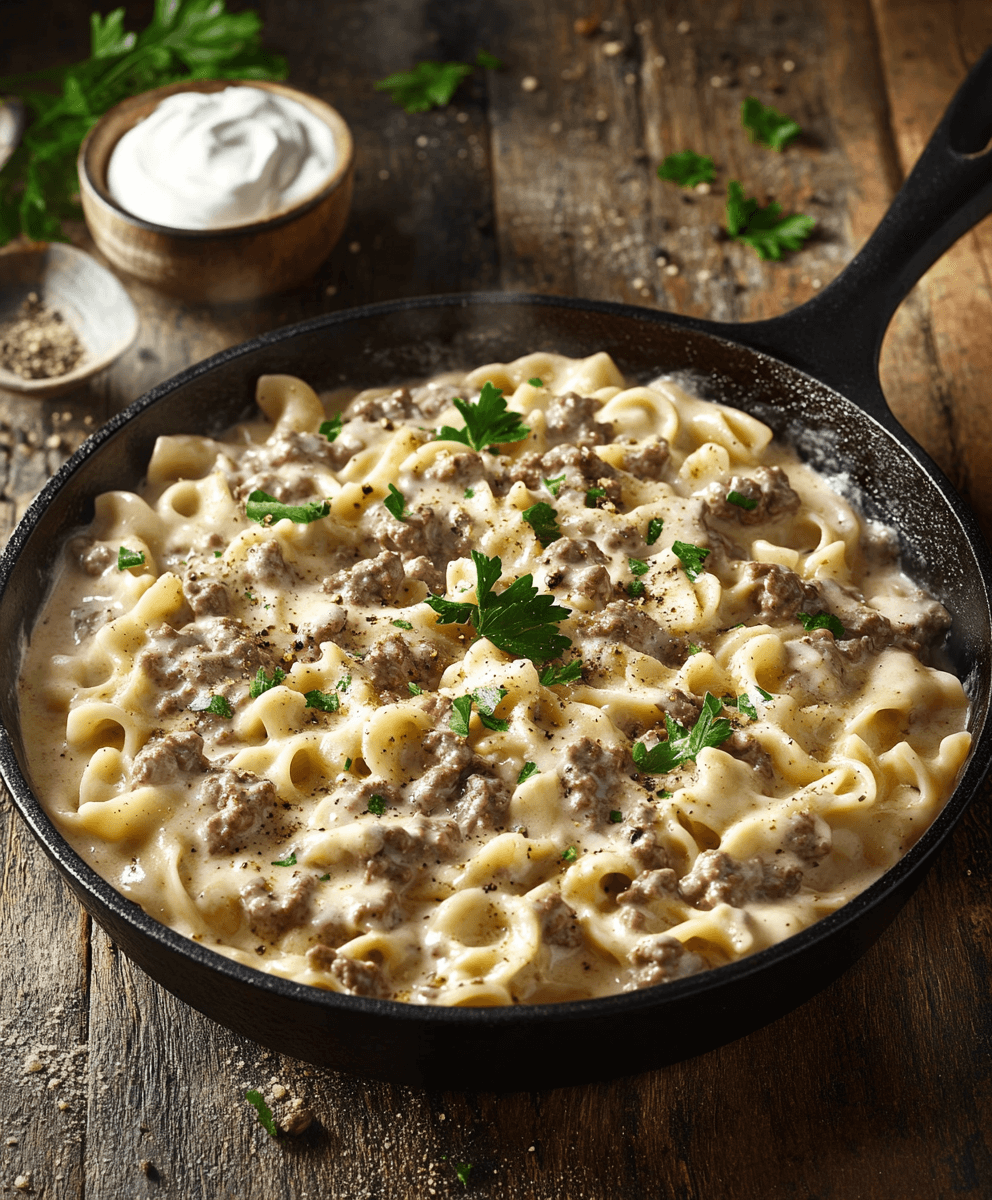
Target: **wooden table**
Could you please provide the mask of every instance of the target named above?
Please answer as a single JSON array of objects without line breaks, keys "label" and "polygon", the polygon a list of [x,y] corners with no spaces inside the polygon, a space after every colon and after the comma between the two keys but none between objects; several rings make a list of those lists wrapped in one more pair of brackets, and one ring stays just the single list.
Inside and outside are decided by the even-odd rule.
[{"label": "wooden table", "polygon": [[[403,295],[488,288],[584,295],[733,320],[770,316],[805,300],[842,268],[877,222],[964,73],[992,38],[989,0],[551,0],[453,0],[445,5],[379,0],[262,0],[268,45],[289,55],[291,81],[332,101],[352,125],[358,149],[354,211],[341,244],[310,285],[253,307],[185,308],[129,284],[143,321],[138,342],[106,376],[62,400],[27,403],[0,393],[0,527],[6,531],[45,478],[90,431],[161,378],[246,336],[331,309]],[[895,1200],[992,1196],[992,896],[987,865],[992,848],[982,803],[973,808],[922,889],[878,945],[837,984],[771,1027],[691,1062],[609,1084],[513,1095],[428,1093],[334,1074],[271,1053],[212,1024],[151,983],[84,917],[6,801],[2,803],[0,1184],[3,1194],[83,1198],[445,1197],[463,1194],[453,1163],[473,1163],[467,1193],[493,1200],[678,1197],[684,1200]],[[897,313],[883,352],[883,383],[895,412],[947,472],[991,532],[992,225],[987,220],[935,266]],[[65,0],[42,6],[8,0],[0,49],[0,72],[75,60],[87,53],[87,4]],[[722,236],[722,184],[733,177],[819,222],[803,251],[771,264]],[[443,111],[407,116],[371,83],[422,58],[469,59],[482,47],[507,60],[505,71],[475,76]],[[312,1108],[316,1121],[300,1139],[269,1140],[242,1097],[275,1079]],[[749,93],[799,119],[805,134],[781,156],[751,145],[737,124],[739,103]],[[687,146],[712,154],[720,172],[712,196],[684,192],[654,177],[661,157]],[[575,33],[576,17],[602,16],[594,36]],[[637,1053],[617,1031],[617,1054],[636,1070]],[[148,20],[148,2],[130,7],[130,28]]]}]

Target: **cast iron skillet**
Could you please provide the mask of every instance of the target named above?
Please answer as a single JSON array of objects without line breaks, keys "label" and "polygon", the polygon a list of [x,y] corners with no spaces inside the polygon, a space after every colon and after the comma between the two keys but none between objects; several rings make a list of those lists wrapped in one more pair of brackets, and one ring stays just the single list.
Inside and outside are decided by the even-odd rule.
[{"label": "cast iron skillet", "polygon": [[[458,1088],[511,1089],[589,1081],[677,1061],[756,1029],[806,1000],[849,966],[876,938],[913,891],[984,780],[992,755],[992,729],[988,725],[992,647],[992,562],[973,517],[932,462],[891,417],[878,385],[877,361],[882,335],[899,301],[929,265],[992,207],[992,52],[987,52],[966,80],[892,208],[862,252],[820,296],[784,317],[749,325],[722,325],[614,304],[502,294],[427,298],[372,306],[303,322],[216,355],[152,390],[90,438],[32,503],[0,560],[2,774],[21,812],[73,891],[119,946],[158,982],[208,1016],[272,1048],[314,1063],[401,1082]],[[386,384],[544,349],[578,356],[603,348],[635,379],[682,371],[704,393],[761,417],[820,469],[842,476],[865,513],[897,527],[910,571],[947,604],[956,619],[948,650],[969,691],[975,744],[958,788],[933,826],[897,866],[847,906],[780,945],[718,970],[632,994],[558,1005],[487,1009],[440,1009],[347,996],[296,985],[232,963],[161,926],[102,880],[66,845],[30,790],[14,684],[23,646],[50,582],[54,548],[92,516],[94,495],[112,488],[133,488],[142,477],[157,435],[218,431],[249,411],[258,374],[294,372],[317,386]]]}]

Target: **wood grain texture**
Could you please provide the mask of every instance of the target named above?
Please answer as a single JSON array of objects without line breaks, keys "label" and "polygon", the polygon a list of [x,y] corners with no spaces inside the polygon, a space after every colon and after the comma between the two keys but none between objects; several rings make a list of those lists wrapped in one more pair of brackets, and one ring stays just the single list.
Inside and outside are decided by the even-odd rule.
[{"label": "wood grain texture", "polygon": [[[337,307],[406,295],[496,287],[610,298],[732,320],[769,316],[802,301],[836,274],[871,232],[970,62],[992,38],[992,9],[982,0],[795,0],[716,0],[705,8],[688,0],[630,0],[429,4],[428,0],[269,0],[261,6],[270,46],[289,55],[292,81],[339,108],[355,133],[357,153],[353,215],[338,247],[310,284],[253,306],[185,307],[129,283],[143,322],[138,341],[108,374],[66,398],[31,404],[0,394],[0,532],[89,430],[162,378],[244,337]],[[795,1013],[737,1043],[658,1072],[636,1075],[639,1050],[616,1029],[616,1058],[632,1076],[609,1085],[507,1095],[480,1093],[434,1094],[346,1077],[282,1058],[207,1021],[151,982],[84,921],[19,820],[1,807],[0,927],[12,952],[0,957],[4,1017],[1,1113],[0,1186],[11,1196],[17,1175],[30,1175],[30,1195],[73,1198],[416,1198],[470,1196],[515,1200],[678,1197],[682,1200],[920,1200],[987,1197],[992,1176],[992,1064],[990,831],[977,804],[920,891],[886,935],[846,976]],[[992,407],[981,382],[988,377],[989,222],[936,265],[901,309],[885,344],[884,385],[898,415],[962,486],[990,529],[992,494],[984,465]],[[818,218],[818,232],[803,252],[769,265],[720,235],[727,179]],[[408,116],[371,85],[422,58],[471,59],[480,46],[507,60],[506,72],[474,76],[445,111]],[[805,136],[781,156],[750,146],[735,116],[747,93],[798,117]],[[268,1139],[243,1097],[275,1082],[309,1106],[315,1121],[300,1138]],[[713,154],[719,177],[710,195],[687,194],[654,176],[661,156],[688,146]],[[23,0],[12,0],[0,70],[42,65]],[[47,61],[69,61],[85,47],[85,12],[56,0]],[[592,38],[575,34],[574,21],[597,11],[604,23]],[[467,1190],[454,1173],[459,1162],[473,1163]],[[22,1072],[37,1042],[42,1071]],[[133,25],[147,20],[150,3],[134,5]]]}]

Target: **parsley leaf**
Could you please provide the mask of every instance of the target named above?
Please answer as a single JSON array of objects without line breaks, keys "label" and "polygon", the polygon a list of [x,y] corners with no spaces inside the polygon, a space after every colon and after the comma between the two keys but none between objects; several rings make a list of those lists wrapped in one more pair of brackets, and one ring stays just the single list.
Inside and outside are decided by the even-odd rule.
[{"label": "parsley leaf", "polygon": [[[68,218],[79,219],[77,157],[81,142],[103,113],[126,97],[187,78],[232,79],[276,79],[286,77],[286,60],[261,49],[261,20],[254,10],[228,14],[223,0],[174,0],[170,4],[159,1],[150,24],[138,34],[124,32],[124,8],[117,8],[103,19],[98,12],[91,15],[90,59],[68,66],[0,80],[0,94],[20,93],[31,120],[20,145],[0,172],[0,245],[21,234],[35,240],[68,240],[61,223]],[[44,89],[57,88],[58,96]]]},{"label": "parsley leaf", "polygon": [[574,846],[568,846],[561,856],[562,861],[570,863],[575,862],[578,856],[578,852]]},{"label": "parsley leaf", "polygon": [[340,699],[335,692],[323,692],[319,690],[313,690],[305,693],[306,708],[313,708],[328,713],[333,713],[339,711],[340,705]]},{"label": "parsley leaf", "polygon": [[135,567],[141,566],[145,564],[145,554],[141,551],[133,551],[121,545],[118,555],[117,568],[120,572]]},{"label": "parsley leaf", "polygon": [[764,701],[769,702],[773,700],[775,696],[756,684],[756,689]]},{"label": "parsley leaf", "polygon": [[452,701],[453,710],[449,720],[449,726],[458,736],[467,737],[469,733],[472,704],[472,695],[465,695]]},{"label": "parsley leaf", "polygon": [[353,761],[351,757],[346,757],[344,765],[344,771],[350,771],[352,766]]},{"label": "parsley leaf", "polygon": [[428,60],[418,63],[411,71],[394,73],[374,84],[375,90],[389,92],[391,99],[410,113],[422,112],[447,105],[462,80],[472,73],[472,66],[459,62],[442,63]]},{"label": "parsley leaf", "polygon": [[802,213],[781,217],[781,206],[775,201],[761,209],[756,199],[746,198],[739,182],[730,180],[727,191],[726,224],[727,232],[735,239],[751,246],[762,260],[781,260],[783,250],[799,250],[814,228],[816,220]]},{"label": "parsley leaf", "polygon": [[542,388],[544,385],[543,381],[538,377],[533,377],[528,380],[528,383],[535,388]]},{"label": "parsley leaf", "polygon": [[233,711],[225,696],[213,694],[206,703],[189,705],[189,711],[208,713],[230,719],[233,715]]},{"label": "parsley leaf", "polygon": [[347,691],[350,686],[352,679],[351,675],[349,674],[343,677],[336,685],[336,690],[342,692]]},{"label": "parsley leaf", "polygon": [[726,494],[726,501],[747,511],[752,511],[757,508],[758,500],[746,496],[736,490],[732,490]]},{"label": "parsley leaf", "polygon": [[702,711],[691,731],[675,721],[666,712],[665,717],[668,740],[658,744],[649,750],[641,741],[633,745],[633,759],[638,768],[646,773],[667,773],[686,762],[695,760],[699,752],[705,747],[716,747],[732,735],[733,727],[727,718],[717,718],[721,708],[721,701],[707,691]]},{"label": "parsley leaf", "polygon": [[527,780],[540,772],[535,763],[530,761],[526,761],[523,766],[517,777],[517,785],[521,784]]},{"label": "parsley leaf", "polygon": [[472,623],[479,637],[484,637],[507,653],[541,662],[558,657],[571,645],[571,639],[558,633],[557,623],[570,615],[570,610],[556,605],[554,595],[539,595],[531,574],[524,575],[499,594],[492,591],[502,572],[501,558],[489,558],[476,551],[471,551],[477,574],[477,604],[452,602],[437,596],[430,596],[425,602],[439,614],[437,624]]},{"label": "parsley leaf", "polygon": [[409,691],[412,696],[419,696],[423,694],[423,690],[420,685],[410,680],[407,685]]},{"label": "parsley leaf", "polygon": [[585,508],[594,508],[598,507],[598,501],[605,497],[606,493],[605,487],[595,486],[586,490]]},{"label": "parsley leaf", "polygon": [[456,1175],[459,1181],[463,1186],[467,1187],[470,1173],[472,1169],[472,1164],[468,1163],[455,1163],[455,1169]]},{"label": "parsley leaf", "polygon": [[269,1136],[275,1139],[279,1138],[279,1130],[274,1120],[272,1113],[260,1092],[252,1089],[245,1092],[245,1099],[255,1108],[258,1120]]},{"label": "parsley leaf", "polygon": [[297,859],[294,850],[285,860],[275,860],[271,862],[271,865],[283,867],[293,866],[297,865]]},{"label": "parsley leaf", "polygon": [[712,158],[700,155],[688,149],[680,153],[668,155],[657,169],[657,174],[660,179],[671,181],[683,187],[691,188],[701,183],[714,181],[715,175],[714,164]]},{"label": "parsley leaf", "polygon": [[329,515],[330,507],[328,501],[319,502],[315,501],[302,505],[294,505],[284,504],[262,490],[256,490],[250,493],[246,506],[246,515],[250,519],[265,525],[287,519],[300,524],[309,523]]},{"label": "parsley leaf", "polygon": [[543,482],[553,496],[557,499],[560,488],[566,478],[566,473],[560,475],[552,478],[545,478]]},{"label": "parsley leaf", "polygon": [[557,510],[545,502],[540,502],[522,511],[523,520],[531,525],[538,540],[544,549],[562,536],[557,520]]},{"label": "parsley leaf", "polygon": [[841,621],[834,615],[823,611],[813,616],[809,614],[800,612],[797,615],[802,624],[805,631],[809,632],[823,628],[829,629],[837,640],[845,638],[845,631]]},{"label": "parsley leaf", "polygon": [[753,703],[750,699],[748,695],[745,693],[738,697],[738,705],[739,711],[743,712],[750,720],[758,720],[758,713]]},{"label": "parsley leaf", "polygon": [[392,482],[388,484],[388,494],[383,501],[384,505],[394,518],[402,522],[406,521],[406,507],[405,498]]},{"label": "parsley leaf", "polygon": [[390,623],[396,627],[408,631],[413,629],[413,626],[411,622],[401,619],[395,619]]},{"label": "parsley leaf", "polygon": [[512,443],[525,439],[531,430],[520,422],[520,414],[508,410],[502,391],[489,382],[483,384],[478,401],[474,404],[457,397],[452,403],[466,422],[465,427],[457,431],[449,426],[442,426],[437,432],[437,440],[457,441],[468,446],[478,452],[497,443]]},{"label": "parsley leaf", "polygon": [[704,572],[704,560],[711,553],[708,549],[679,541],[675,541],[671,549],[679,559],[690,581],[695,583]]},{"label": "parsley leaf", "polygon": [[626,590],[629,597],[638,598],[644,595],[646,589],[643,580],[634,580],[627,585]]},{"label": "parsley leaf", "polygon": [[506,732],[509,728],[509,720],[495,717],[495,710],[507,693],[507,688],[491,685],[476,690],[453,701],[453,713],[449,720],[449,727],[461,736],[468,736],[472,704],[476,705],[480,720],[485,727],[495,731]]},{"label": "parsley leaf", "polygon": [[380,794],[373,794],[370,798],[368,804],[367,809],[370,814],[377,816],[382,816],[386,808],[386,801]]},{"label": "parsley leaf", "polygon": [[694,655],[700,653],[702,649],[702,647],[696,644],[690,642],[688,648],[690,655]]},{"label": "parsley leaf", "polygon": [[322,422],[319,427],[319,433],[326,438],[327,441],[333,443],[341,432],[343,421],[342,416],[339,412],[332,419]]},{"label": "parsley leaf", "polygon": [[540,675],[539,680],[542,685],[546,687],[558,686],[580,680],[582,676],[582,659],[574,659],[562,666],[548,665]]},{"label": "parsley leaf", "polygon": [[611,810],[609,814],[609,819],[610,823],[620,823],[623,818],[621,810]]},{"label": "parsley leaf", "polygon": [[772,107],[764,105],[754,97],[747,97],[741,103],[741,124],[748,132],[752,142],[764,145],[779,152],[802,132],[799,124]]},{"label": "parsley leaf", "polygon": [[467,487],[464,492],[464,498],[474,498],[475,492],[471,487]]},{"label": "parsley leaf", "polygon": [[504,65],[502,60],[484,50],[479,50],[477,54],[475,62],[478,67],[488,70],[500,70]]},{"label": "parsley leaf", "polygon": [[650,518],[648,525],[646,539],[646,544],[651,545],[655,544],[660,536],[663,529],[664,523],[663,518]]},{"label": "parsley leaf", "polygon": [[631,572],[636,576],[641,576],[647,573],[650,569],[650,564],[644,560],[642,560],[632,557],[628,557],[628,561]]},{"label": "parsley leaf", "polygon": [[260,666],[255,677],[250,683],[249,692],[250,697],[254,699],[278,685],[287,677],[285,673],[279,666],[274,667],[272,677],[268,676],[264,668]]}]

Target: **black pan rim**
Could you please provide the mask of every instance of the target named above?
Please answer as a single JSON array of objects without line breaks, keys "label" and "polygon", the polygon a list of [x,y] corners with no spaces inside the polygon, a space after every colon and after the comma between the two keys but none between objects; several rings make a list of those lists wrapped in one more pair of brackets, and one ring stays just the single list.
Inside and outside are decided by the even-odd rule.
[{"label": "black pan rim", "polygon": [[[870,886],[839,909],[783,941],[723,967],[653,988],[586,1000],[507,1007],[465,1008],[419,1005],[353,996],[300,984],[243,965],[188,939],[156,921],[97,874],[68,844],[41,806],[20,768],[9,731],[0,726],[0,772],[20,812],[50,858],[104,909],[164,949],[232,980],[327,1012],[346,1011],[377,1016],[413,1026],[485,1025],[505,1029],[555,1019],[565,1023],[582,1021],[592,1013],[617,1017],[703,994],[763,972],[812,949],[900,890],[907,880],[925,869],[977,795],[992,763],[992,728],[983,721],[957,786],[938,816],[909,851]],[[0,557],[0,598],[5,592],[21,552],[43,513],[68,481],[121,428],[189,382],[253,352],[323,328],[414,309],[476,306],[545,306],[612,315],[692,330],[762,357],[767,363],[803,373],[801,369],[749,346],[743,337],[729,337],[721,323],[629,305],[528,293],[457,293],[388,301],[325,314],[266,333],[215,354],[152,388],[90,436],[39,492],[16,527]],[[936,466],[894,418],[883,423],[862,408],[866,417],[896,439],[936,483],[957,520],[964,526],[989,607],[992,560],[973,515]],[[747,326],[730,326],[734,334],[746,333]],[[861,408],[855,400],[838,394],[838,398]],[[826,386],[812,374],[809,378],[820,387]]]}]

